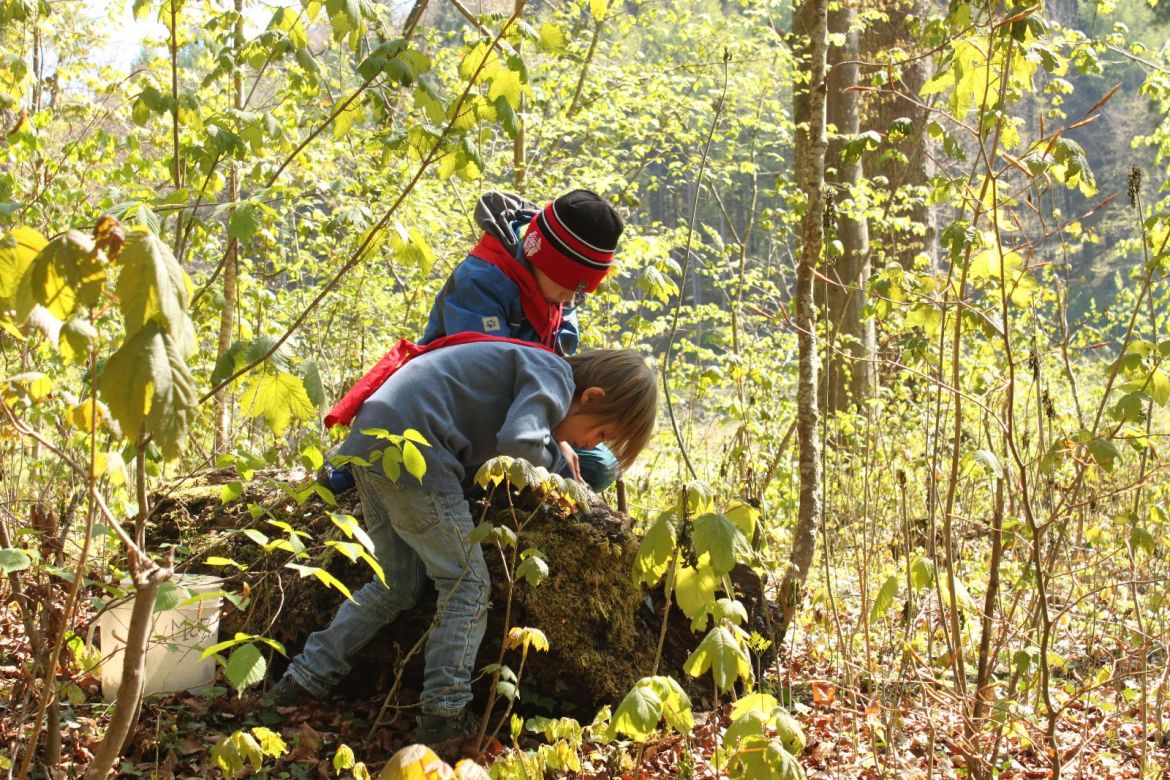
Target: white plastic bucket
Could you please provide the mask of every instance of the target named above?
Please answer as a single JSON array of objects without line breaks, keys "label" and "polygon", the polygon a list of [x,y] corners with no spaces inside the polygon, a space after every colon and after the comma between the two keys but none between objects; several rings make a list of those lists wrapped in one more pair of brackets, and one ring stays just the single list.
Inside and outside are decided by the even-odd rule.
[{"label": "white plastic bucket", "polygon": [[[154,612],[146,650],[144,695],[181,691],[210,685],[214,681],[215,657],[201,658],[203,650],[217,643],[222,598],[217,595],[194,600],[198,596],[222,591],[222,581],[216,577],[189,574],[176,577],[174,581],[179,588],[190,591],[192,599],[183,596],[175,608]],[[103,612],[98,621],[102,654],[101,677],[103,697],[108,702],[114,701],[123,676],[124,653],[133,606],[133,599]]]}]

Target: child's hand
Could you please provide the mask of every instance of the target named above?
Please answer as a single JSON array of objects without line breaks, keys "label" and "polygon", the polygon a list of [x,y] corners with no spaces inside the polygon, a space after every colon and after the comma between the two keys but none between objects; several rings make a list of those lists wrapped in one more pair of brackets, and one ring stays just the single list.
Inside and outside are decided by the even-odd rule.
[{"label": "child's hand", "polygon": [[580,472],[579,461],[578,455],[571,445],[566,442],[560,441],[558,445],[569,467],[572,477],[579,482],[584,482]]}]

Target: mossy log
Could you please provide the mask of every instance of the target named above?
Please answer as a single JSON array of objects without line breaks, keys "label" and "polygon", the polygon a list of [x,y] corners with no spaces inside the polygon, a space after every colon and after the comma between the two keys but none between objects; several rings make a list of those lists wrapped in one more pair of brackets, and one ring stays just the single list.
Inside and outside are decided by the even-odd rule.
[{"label": "mossy log", "polygon": [[[598,502],[574,517],[525,495],[508,500],[501,488],[490,501],[473,501],[473,515],[497,525],[515,526],[517,517],[524,522],[518,549],[538,548],[548,563],[549,576],[537,587],[520,581],[511,588],[511,625],[539,628],[549,638],[548,652],[529,652],[520,686],[525,710],[544,709],[591,718],[602,703],[617,704],[637,679],[652,672],[661,626],[663,593],[647,593],[632,582],[631,573],[639,541],[630,518]],[[189,570],[220,575],[250,597],[243,611],[227,607],[221,621],[221,638],[242,632],[276,638],[291,654],[299,651],[309,633],[327,625],[343,598],[339,591],[284,565],[294,558],[284,549],[265,550],[241,531],[252,528],[275,540],[288,534],[269,521],[285,523],[308,536],[302,540],[313,560],[298,562],[322,567],[353,591],[372,578],[371,569],[363,562],[354,563],[324,542],[347,539],[330,518],[330,512],[361,516],[361,505],[352,491],[333,508],[314,496],[298,501],[298,487],[308,483],[303,470],[258,473],[235,500],[222,504],[221,493],[236,478],[233,471],[210,472],[156,497],[154,544],[179,543],[191,551]],[[407,658],[430,624],[434,608],[434,594],[400,617],[359,653],[343,691],[349,694],[385,694],[401,672],[405,691],[418,690],[422,667],[421,651]],[[492,576],[493,593],[487,633],[477,661],[478,668],[497,661],[510,589],[498,551],[491,545],[484,550]],[[700,640],[676,607],[672,609],[660,671],[684,681],[681,665]],[[763,589],[759,576],[741,566],[732,578],[749,613],[752,628],[767,636],[768,609],[761,609]],[[233,574],[232,567],[208,567],[205,562],[211,555],[229,559],[246,568]],[[504,659],[514,670],[520,662],[514,650]],[[284,659],[274,658],[272,675],[283,669]],[[706,682],[693,690],[709,691]]]}]

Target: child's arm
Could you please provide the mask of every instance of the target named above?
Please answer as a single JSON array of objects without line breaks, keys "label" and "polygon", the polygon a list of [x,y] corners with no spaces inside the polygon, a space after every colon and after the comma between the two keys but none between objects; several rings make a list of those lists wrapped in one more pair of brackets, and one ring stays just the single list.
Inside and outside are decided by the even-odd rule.
[{"label": "child's arm", "polygon": [[432,320],[437,319],[437,333],[427,335],[429,341],[435,337],[463,332],[476,332],[500,336],[510,335],[509,318],[514,289],[509,289],[510,282],[500,271],[481,261],[469,258],[458,266],[436,300]]},{"label": "child's arm", "polygon": [[571,374],[566,370],[548,371],[548,363],[525,363],[517,367],[516,392],[503,425],[497,433],[497,448],[499,453],[523,459],[558,473],[564,473],[567,465],[558,445],[552,434],[552,429],[567,413],[573,392]]}]

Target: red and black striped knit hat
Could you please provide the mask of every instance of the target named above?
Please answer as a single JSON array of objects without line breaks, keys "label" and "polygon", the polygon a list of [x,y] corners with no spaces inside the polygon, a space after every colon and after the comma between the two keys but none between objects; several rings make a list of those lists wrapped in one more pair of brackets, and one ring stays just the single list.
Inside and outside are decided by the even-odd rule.
[{"label": "red and black striped knit hat", "polygon": [[593,192],[586,190],[574,190],[557,198],[543,209],[532,219],[523,243],[524,255],[532,264],[561,287],[580,292],[592,292],[601,282],[609,271],[624,225],[616,211]]}]

